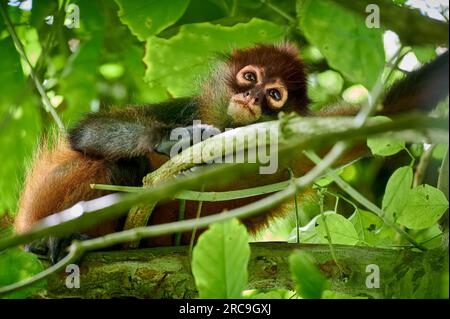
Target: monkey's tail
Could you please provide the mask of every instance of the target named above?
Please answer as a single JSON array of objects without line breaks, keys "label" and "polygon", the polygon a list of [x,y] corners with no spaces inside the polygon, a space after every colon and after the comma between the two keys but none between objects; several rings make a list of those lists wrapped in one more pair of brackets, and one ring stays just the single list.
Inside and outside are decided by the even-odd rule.
[{"label": "monkey's tail", "polygon": [[[449,51],[439,56],[434,60],[426,64],[420,68],[407,74],[404,78],[396,82],[391,86],[383,97],[381,109],[377,111],[377,115],[383,115],[390,116],[412,111],[417,111],[428,112],[435,108],[437,104],[449,95]],[[318,113],[319,116],[352,116],[358,113],[360,106],[341,103],[337,103],[323,108]]]},{"label": "monkey's tail", "polygon": [[438,103],[449,95],[449,54],[448,51],[439,56],[434,60],[418,69],[410,73],[403,79],[395,83],[388,91],[383,100],[383,108],[379,113],[383,115],[392,115],[413,110],[428,112],[438,105]]},{"label": "monkey's tail", "polygon": [[108,183],[108,167],[104,160],[88,159],[80,153],[72,150],[67,144],[63,136],[58,136],[52,139],[49,139],[37,150],[33,164],[27,175],[24,188],[19,202],[19,206],[14,225],[15,231],[19,233],[23,233],[39,220],[54,213],[70,207],[80,201],[92,199],[104,195],[105,191],[93,190],[89,187],[91,183]]}]

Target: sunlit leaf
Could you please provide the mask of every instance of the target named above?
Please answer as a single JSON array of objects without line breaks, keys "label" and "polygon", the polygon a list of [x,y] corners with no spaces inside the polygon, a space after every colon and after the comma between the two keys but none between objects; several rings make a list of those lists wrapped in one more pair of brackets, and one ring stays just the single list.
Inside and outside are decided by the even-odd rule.
[{"label": "sunlit leaf", "polygon": [[313,299],[317,299],[321,298],[322,293],[329,285],[327,280],[317,267],[314,258],[306,252],[300,251],[295,251],[289,258],[289,265],[290,271],[296,283],[298,293],[304,298]]},{"label": "sunlit leaf", "polygon": [[408,200],[408,195],[410,190],[412,186],[413,178],[413,171],[411,167],[407,166],[399,168],[392,174],[387,183],[385,193],[383,197],[382,204],[382,208],[389,218],[395,220],[397,217],[403,210]]},{"label": "sunlit leaf", "polygon": [[339,244],[354,245],[360,240],[354,226],[350,221],[343,216],[339,214],[331,214],[326,216],[325,220],[322,215],[317,219],[316,224],[316,231],[320,234],[322,238],[327,239],[327,234],[325,226],[325,222],[326,222],[330,235],[332,244]]},{"label": "sunlit leaf", "polygon": [[151,85],[166,88],[171,97],[180,97],[192,95],[198,87],[198,79],[207,74],[210,68],[211,58],[218,53],[229,53],[232,48],[241,48],[257,43],[270,43],[282,40],[287,30],[270,22],[257,19],[253,19],[247,23],[242,23],[229,27],[207,23],[183,25],[177,35],[169,39],[158,38],[154,36],[149,38],[146,45],[146,54],[144,58],[147,68],[144,79]]},{"label": "sunlit leaf", "polygon": [[368,138],[367,140],[367,144],[371,151],[373,155],[386,156],[390,156],[395,154],[399,152],[405,148],[405,142],[401,141],[383,138]]},{"label": "sunlit leaf", "polygon": [[143,41],[152,35],[157,34],[177,21],[184,13],[189,3],[189,0],[174,0],[166,1],[152,0],[144,1],[138,0],[116,0],[116,2],[120,8],[118,14],[121,21],[129,27],[133,34],[137,36],[139,40]]},{"label": "sunlit leaf", "polygon": [[378,76],[383,69],[385,61],[383,39],[383,33],[381,29],[366,27],[364,18],[356,15],[331,1],[321,0],[306,0],[304,1],[297,1],[297,12],[300,23],[299,26],[300,31],[305,35],[309,42],[317,47],[325,57],[330,66],[340,71],[346,78],[355,83],[360,83],[369,88],[372,88],[376,81]]},{"label": "sunlit leaf", "polygon": [[[15,283],[28,278],[44,270],[43,267],[36,255],[29,253],[27,253],[17,248],[0,252],[0,287]],[[12,292],[3,297],[10,298],[24,298],[36,292],[46,286],[45,280],[36,283],[31,286]]]},{"label": "sunlit leaf", "polygon": [[359,209],[348,219],[354,226],[362,243],[371,246],[380,247],[384,247],[393,245],[397,244],[395,240],[396,236],[396,232],[391,228],[389,226],[385,225],[382,219],[373,213],[363,210]]},{"label": "sunlit leaf", "polygon": [[244,226],[235,219],[224,222],[214,224],[204,233],[200,237],[193,251],[192,264],[192,270],[200,298],[240,298],[247,283],[248,274],[247,267],[250,255],[250,248],[248,242],[248,235]]},{"label": "sunlit leaf", "polygon": [[430,227],[439,220],[448,208],[448,202],[444,194],[438,189],[432,186],[424,184],[413,189],[408,194],[408,199],[405,207],[398,217],[397,222],[411,229],[422,229]]}]

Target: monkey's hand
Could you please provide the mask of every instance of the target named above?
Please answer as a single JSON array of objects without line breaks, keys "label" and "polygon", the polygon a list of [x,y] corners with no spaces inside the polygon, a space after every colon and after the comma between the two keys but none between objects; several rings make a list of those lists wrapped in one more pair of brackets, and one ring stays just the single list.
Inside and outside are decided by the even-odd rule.
[{"label": "monkey's hand", "polygon": [[66,256],[68,252],[67,249],[71,244],[73,240],[86,240],[91,238],[87,234],[75,233],[73,234],[62,238],[52,237],[44,238],[36,240],[25,246],[25,251],[34,253],[40,255],[48,256],[52,264],[56,263]]},{"label": "monkey's hand", "polygon": [[219,129],[211,125],[203,124],[199,124],[180,128],[176,128],[170,131],[166,132],[159,143],[155,146],[155,150],[159,153],[165,154],[170,157],[174,156],[193,145],[221,133]]}]

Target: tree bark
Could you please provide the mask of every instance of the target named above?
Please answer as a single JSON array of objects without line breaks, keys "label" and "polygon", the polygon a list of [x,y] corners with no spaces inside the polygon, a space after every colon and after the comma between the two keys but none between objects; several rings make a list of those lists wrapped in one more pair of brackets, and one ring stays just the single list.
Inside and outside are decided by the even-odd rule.
[{"label": "tree bark", "polygon": [[[344,274],[340,272],[331,256],[328,245],[310,244],[292,244],[279,242],[251,243],[252,254],[249,264],[249,279],[247,289],[285,288],[291,290],[296,288],[289,271],[288,257],[296,249],[304,250],[314,257],[322,273],[331,280],[332,291],[371,298],[435,298],[440,296],[440,290],[447,252],[436,250],[423,253],[407,249],[385,249],[336,245],[335,252],[340,265],[344,270]],[[47,292],[40,296],[56,298],[197,298],[197,293],[191,271],[187,247],[159,247],[124,251],[109,251],[88,253],[80,263],[80,288],[67,288],[65,284],[68,273],[63,272],[49,276]],[[379,266],[380,288],[371,288],[366,285],[366,281],[371,272],[366,271],[368,265]]]}]

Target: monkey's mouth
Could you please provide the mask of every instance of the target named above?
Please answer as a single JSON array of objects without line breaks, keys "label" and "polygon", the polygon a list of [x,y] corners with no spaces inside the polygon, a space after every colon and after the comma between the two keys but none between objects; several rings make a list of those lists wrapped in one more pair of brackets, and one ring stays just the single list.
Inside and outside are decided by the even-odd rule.
[{"label": "monkey's mouth", "polygon": [[250,124],[257,121],[261,115],[261,106],[237,99],[231,99],[228,107],[227,114],[232,118],[235,123],[243,125]]}]

